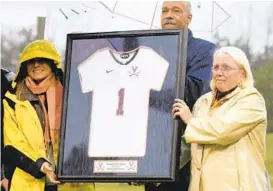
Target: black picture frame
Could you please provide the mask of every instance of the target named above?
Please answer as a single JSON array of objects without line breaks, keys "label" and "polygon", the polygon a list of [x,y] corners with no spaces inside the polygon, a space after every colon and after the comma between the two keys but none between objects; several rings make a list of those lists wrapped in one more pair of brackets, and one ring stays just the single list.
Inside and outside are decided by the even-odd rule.
[{"label": "black picture frame", "polygon": [[[181,131],[179,127],[182,123],[181,120],[173,120],[171,113],[171,107],[174,102],[174,98],[178,98],[183,99],[185,86],[186,64],[187,44],[188,32],[186,28],[181,30],[151,30],[131,31],[113,32],[68,34],[67,38],[64,77],[64,93],[62,113],[61,132],[59,146],[59,151],[57,169],[57,178],[63,182],[174,182],[178,172],[180,151]],[[104,156],[100,157],[88,157],[88,146],[90,130],[90,121],[92,120],[90,116],[93,98],[92,91],[81,96],[80,87],[79,72],[76,71],[79,64],[80,64],[98,50],[107,47],[120,52],[125,52],[137,49],[141,46],[149,47],[169,63],[169,67],[164,81],[163,88],[159,91],[151,91],[149,95],[149,103],[147,129],[147,146],[145,155],[141,157],[108,157]],[[121,172],[119,168],[124,169],[127,164],[136,164],[137,171],[131,172]],[[94,166],[95,162],[106,166],[106,172],[95,173]],[[108,105],[102,105],[106,110]],[[115,165],[118,165],[117,169],[115,172]]]}]

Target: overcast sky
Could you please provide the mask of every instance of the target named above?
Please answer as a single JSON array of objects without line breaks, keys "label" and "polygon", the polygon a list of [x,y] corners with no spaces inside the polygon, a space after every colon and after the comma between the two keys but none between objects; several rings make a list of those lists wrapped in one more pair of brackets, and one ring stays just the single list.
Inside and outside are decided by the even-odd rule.
[{"label": "overcast sky", "polygon": [[[120,2],[116,4],[112,1],[108,1],[103,4],[95,2],[45,2],[23,1],[18,2],[10,1],[5,1],[1,3],[0,12],[1,32],[6,33],[12,30],[15,31],[20,28],[28,28],[36,26],[36,20],[37,16],[42,16],[47,17],[46,32],[46,37],[54,40],[58,47],[63,47],[65,42],[65,33],[73,31],[92,32],[102,31],[121,30],[150,29],[153,20],[153,28],[160,28],[160,17],[161,3],[157,4],[154,0],[147,3],[141,1],[128,3],[124,2]],[[266,31],[268,27],[268,20],[269,15],[273,21],[273,1],[267,1],[248,2],[242,1],[222,1],[214,3],[212,2],[194,1],[192,4],[193,20],[190,26],[195,35],[213,41],[212,37],[214,32],[218,31],[221,36],[226,36],[233,40],[237,38],[241,35],[250,35],[252,48],[255,52],[260,51],[266,42]],[[110,13],[111,9],[116,12],[136,19],[135,21]],[[59,7],[68,18],[67,20],[60,11]],[[269,42],[273,43],[273,34]],[[80,14],[75,13],[71,9],[75,11]],[[273,22],[271,25],[273,31]]]}]

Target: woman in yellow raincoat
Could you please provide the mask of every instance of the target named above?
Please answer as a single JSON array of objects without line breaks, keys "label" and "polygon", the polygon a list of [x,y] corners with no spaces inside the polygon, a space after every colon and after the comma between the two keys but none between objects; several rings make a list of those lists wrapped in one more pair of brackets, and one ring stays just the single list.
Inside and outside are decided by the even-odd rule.
[{"label": "woman in yellow raincoat", "polygon": [[82,190],[86,191],[90,190],[94,190],[93,184],[81,184],[73,185],[61,184],[57,186],[58,182],[55,173],[57,160],[60,125],[61,109],[63,88],[62,83],[63,74],[61,68],[61,58],[53,44],[45,40],[38,40],[29,44],[25,48],[20,56],[19,65],[19,70],[12,84],[12,87],[6,94],[3,102],[4,106],[4,144],[10,159],[9,170],[9,187],[10,191],[57,191],[64,187],[62,190]]},{"label": "woman in yellow raincoat", "polygon": [[190,191],[264,191],[269,190],[269,186],[265,164],[265,140],[267,124],[267,114],[264,100],[261,94],[254,88],[254,81],[248,60],[243,51],[235,47],[224,47],[215,52],[212,72],[211,91],[200,98],[196,103],[192,114],[184,101],[177,99],[172,111],[173,117],[180,117],[187,125],[183,138],[185,138],[186,142],[191,143],[191,153],[192,157],[191,164],[191,176]]}]

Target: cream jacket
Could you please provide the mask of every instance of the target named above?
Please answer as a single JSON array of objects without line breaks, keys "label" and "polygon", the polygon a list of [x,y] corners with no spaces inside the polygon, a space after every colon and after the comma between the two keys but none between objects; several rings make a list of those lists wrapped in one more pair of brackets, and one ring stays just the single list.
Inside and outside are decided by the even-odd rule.
[{"label": "cream jacket", "polygon": [[254,88],[244,88],[246,89],[237,88],[231,93],[218,101],[214,101],[214,96],[212,92],[206,94],[197,101],[194,108],[194,117],[188,124],[184,136],[187,143],[191,143],[191,176],[190,191],[266,191],[266,180],[265,153],[265,141],[267,122],[267,116],[265,102],[261,94]]}]

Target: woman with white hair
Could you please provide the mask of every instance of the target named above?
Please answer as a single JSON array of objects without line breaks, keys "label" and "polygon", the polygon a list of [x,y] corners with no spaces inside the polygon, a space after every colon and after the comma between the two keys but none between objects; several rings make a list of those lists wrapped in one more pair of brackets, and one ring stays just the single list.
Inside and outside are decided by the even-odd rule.
[{"label": "woman with white hair", "polygon": [[191,176],[190,191],[266,191],[268,187],[266,175],[265,158],[265,140],[267,124],[267,115],[265,102],[262,96],[254,86],[254,82],[248,59],[243,51],[235,47],[223,47],[215,52],[212,70],[212,74],[211,87],[212,91],[199,98],[194,107],[192,114],[185,102],[176,98],[176,102],[173,106],[172,113],[174,118],[180,117],[187,126],[183,137],[187,143],[191,143],[191,153],[192,157],[191,164]]}]

